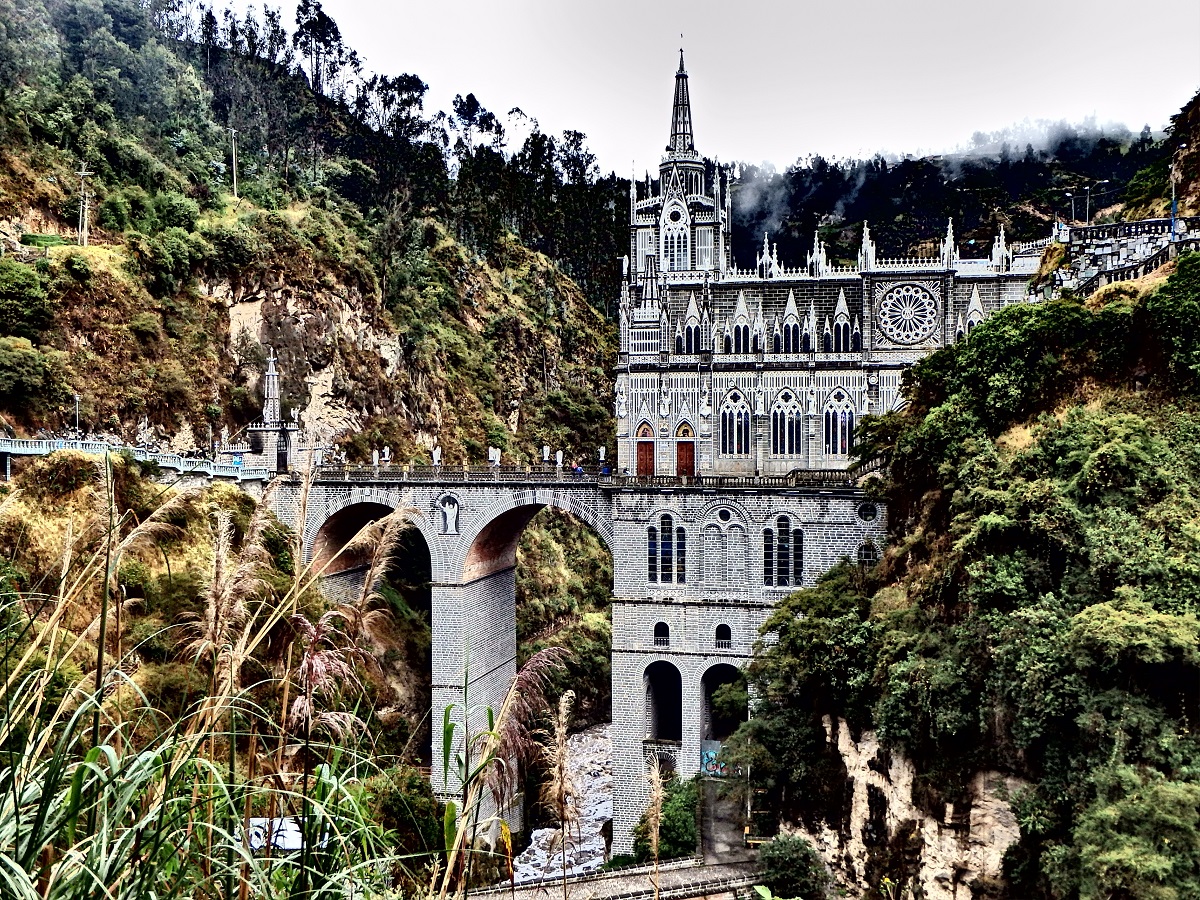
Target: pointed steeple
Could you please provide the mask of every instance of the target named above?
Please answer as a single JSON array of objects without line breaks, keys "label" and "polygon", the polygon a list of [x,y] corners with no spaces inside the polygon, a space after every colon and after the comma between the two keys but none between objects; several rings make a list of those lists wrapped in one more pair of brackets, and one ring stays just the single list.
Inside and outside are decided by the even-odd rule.
[{"label": "pointed steeple", "polygon": [[1007,271],[1009,259],[1003,224],[1000,224],[998,234],[994,242],[992,252],[992,265],[995,270],[1000,272]]},{"label": "pointed steeple", "polygon": [[968,328],[972,327],[982,321],[985,315],[983,306],[977,284],[972,289],[967,311],[967,318]]},{"label": "pointed steeple", "polygon": [[876,252],[875,244],[871,238],[868,223],[864,221],[863,229],[862,242],[859,255],[859,271],[869,271],[875,268]]},{"label": "pointed steeple", "polygon": [[954,237],[953,224],[953,220],[949,219],[945,238],[942,245],[941,252],[941,262],[944,268],[949,269],[954,268],[958,258]]},{"label": "pointed steeple", "polygon": [[743,291],[739,291],[734,314],[734,321],[749,321],[749,312],[744,293]]},{"label": "pointed steeple", "polygon": [[681,48],[679,68],[677,72],[673,107],[671,136],[667,151],[694,151],[694,142],[687,75],[684,64],[683,52]]},{"label": "pointed steeple", "polygon": [[265,425],[274,426],[280,423],[280,381],[276,366],[276,356],[272,347],[267,362],[267,367],[263,378],[264,394],[263,421]]}]

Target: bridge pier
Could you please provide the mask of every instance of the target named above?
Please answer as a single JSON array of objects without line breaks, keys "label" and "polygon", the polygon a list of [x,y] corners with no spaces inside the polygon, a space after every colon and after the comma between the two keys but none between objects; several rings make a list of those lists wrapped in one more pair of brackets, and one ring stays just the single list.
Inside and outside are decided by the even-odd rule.
[{"label": "bridge pier", "polygon": [[[432,784],[436,793],[445,800],[462,792],[461,776],[456,767],[455,756],[463,751],[463,739],[488,729],[488,708],[496,713],[516,673],[515,590],[515,567],[509,567],[465,583],[434,583],[432,594],[433,661],[431,719],[432,743]],[[450,753],[449,772],[444,767],[446,749],[443,727],[445,712],[453,709],[451,719],[459,725]],[[520,825],[509,822],[515,830]]]}]

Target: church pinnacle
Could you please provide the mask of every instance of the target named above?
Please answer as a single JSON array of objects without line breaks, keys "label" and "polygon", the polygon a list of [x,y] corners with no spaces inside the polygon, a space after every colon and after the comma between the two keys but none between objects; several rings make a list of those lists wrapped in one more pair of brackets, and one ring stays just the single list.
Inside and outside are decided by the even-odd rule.
[{"label": "church pinnacle", "polygon": [[677,72],[673,107],[671,136],[667,151],[694,151],[694,144],[687,75],[684,63],[683,51],[681,48],[679,68]]}]

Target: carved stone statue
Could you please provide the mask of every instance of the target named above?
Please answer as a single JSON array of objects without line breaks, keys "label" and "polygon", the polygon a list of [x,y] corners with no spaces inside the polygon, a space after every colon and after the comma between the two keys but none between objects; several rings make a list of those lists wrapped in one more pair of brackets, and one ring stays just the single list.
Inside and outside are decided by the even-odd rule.
[{"label": "carved stone statue", "polygon": [[669,418],[671,411],[670,385],[668,376],[664,375],[661,380],[660,387],[659,416],[663,418]]},{"label": "carved stone statue", "polygon": [[442,459],[442,448],[439,446],[435,446],[432,450],[431,454],[433,466],[438,467],[441,465]]},{"label": "carved stone statue", "polygon": [[617,418],[625,418],[627,415],[627,398],[624,383],[619,381],[616,388],[616,395],[615,412]]},{"label": "carved stone statue", "polygon": [[453,495],[444,495],[438,502],[442,515],[442,534],[452,535],[459,533],[458,524],[459,502]]},{"label": "carved stone statue", "polygon": [[755,414],[760,416],[765,415],[765,393],[761,387],[756,390],[755,399]]},{"label": "carved stone statue", "polygon": [[710,390],[706,381],[701,386],[699,412],[702,417],[710,416],[712,411],[710,396]]}]

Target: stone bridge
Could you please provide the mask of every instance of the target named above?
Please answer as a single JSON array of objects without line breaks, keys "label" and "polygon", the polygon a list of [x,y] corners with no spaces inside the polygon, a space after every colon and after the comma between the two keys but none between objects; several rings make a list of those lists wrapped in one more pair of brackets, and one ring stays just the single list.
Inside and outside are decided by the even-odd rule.
[{"label": "stone bridge", "polygon": [[516,550],[522,532],[539,510],[552,505],[594,531],[612,553],[614,563],[612,681],[615,784],[613,852],[629,852],[633,828],[645,804],[644,766],[651,755],[686,776],[700,771],[735,725],[713,714],[711,697],[750,658],[758,631],[776,602],[797,587],[810,585],[842,557],[873,563],[883,544],[885,515],[857,484],[865,472],[807,470],[784,476],[619,477],[544,467],[363,467],[318,467],[307,487],[298,474],[278,479],[270,501],[282,521],[303,532],[306,560],[326,570],[322,589],[332,599],[347,599],[360,593],[366,560],[340,551],[363,526],[397,508],[406,508],[429,550],[431,565],[433,776],[435,790],[449,796],[459,786],[442,778],[440,722],[448,706],[473,709],[466,721],[473,731],[486,725],[486,707],[499,705],[516,671]]},{"label": "stone bridge", "polygon": [[[466,703],[477,709],[468,722],[472,731],[486,727],[486,706],[497,707],[516,672],[515,591],[516,548],[522,532],[534,516],[548,505],[565,511],[595,531],[611,550],[614,541],[610,493],[601,487],[596,476],[577,477],[564,470],[531,470],[494,467],[471,469],[444,467],[422,470],[397,467],[366,467],[357,469],[319,468],[303,499],[304,488],[299,476],[278,483],[271,501],[280,519],[303,531],[306,561],[324,573],[322,589],[329,599],[352,599],[360,594],[367,560],[339,552],[365,525],[399,508],[411,509],[411,520],[429,549],[431,565],[433,780],[437,791],[452,794],[457,785],[446,784],[439,764],[442,754],[440,724],[445,708]],[[304,502],[304,522],[297,521]]]}]

